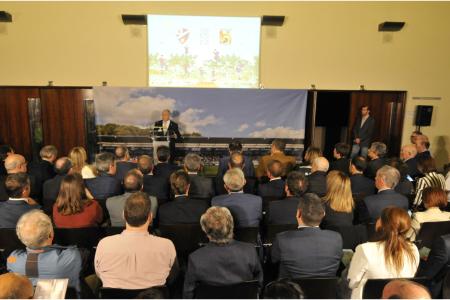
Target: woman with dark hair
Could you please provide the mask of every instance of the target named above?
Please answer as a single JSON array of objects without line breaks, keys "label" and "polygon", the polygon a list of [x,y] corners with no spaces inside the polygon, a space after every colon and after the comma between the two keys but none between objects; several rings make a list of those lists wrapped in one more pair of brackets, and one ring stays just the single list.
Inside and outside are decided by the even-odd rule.
[{"label": "woman with dark hair", "polygon": [[438,187],[445,190],[445,177],[441,174],[437,173],[437,169],[436,167],[435,160],[431,157],[424,158],[418,158],[418,170],[425,175],[417,180],[416,191],[416,196],[413,204],[417,207],[422,204],[422,193],[425,188],[430,187]]},{"label": "woman with dark hair", "polygon": [[356,247],[355,253],[350,264],[348,275],[349,286],[352,290],[352,299],[358,298],[361,299],[364,285],[368,279],[393,278],[410,278],[414,277],[420,260],[418,250],[416,246],[408,240],[406,236],[411,227],[411,221],[407,212],[401,208],[390,206],[385,208],[376,223],[376,230],[378,237],[377,242],[367,242]]},{"label": "woman with dark hair", "polygon": [[98,226],[102,222],[103,216],[103,212],[101,207],[97,201],[88,199],[86,195],[84,183],[80,174],[76,173],[67,176],[62,180],[59,194],[53,207],[53,219],[56,227],[63,228],[77,228]]}]

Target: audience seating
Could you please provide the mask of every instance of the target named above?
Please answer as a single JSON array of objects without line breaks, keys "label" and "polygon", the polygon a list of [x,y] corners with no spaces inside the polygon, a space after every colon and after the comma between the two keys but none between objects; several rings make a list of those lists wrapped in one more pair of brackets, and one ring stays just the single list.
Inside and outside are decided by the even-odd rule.
[{"label": "audience seating", "polygon": [[291,279],[295,282],[300,285],[305,295],[305,298],[310,299],[335,299],[337,296],[337,287],[338,277],[325,277],[323,278],[303,278]]},{"label": "audience seating", "polygon": [[354,250],[360,244],[364,243],[368,241],[368,236],[367,227],[362,224],[357,225],[348,226],[330,227],[326,229],[335,231],[341,234],[343,241],[343,249],[350,249]]},{"label": "audience seating", "polygon": [[86,228],[73,228],[69,229],[63,228],[55,228],[54,230],[55,236],[54,240],[55,244],[64,246],[75,245],[82,248],[90,249],[96,247],[98,243],[105,235],[104,229],[97,227],[90,227]]},{"label": "audience seating", "polygon": [[269,203],[272,201],[282,200],[285,197],[262,197],[262,209],[264,213],[267,213],[269,207]]},{"label": "audience seating", "polygon": [[16,231],[16,229],[2,228],[0,228],[0,250],[5,258],[7,258],[11,252],[17,249],[25,249],[26,247],[22,243],[17,236]]},{"label": "audience seating", "polygon": [[154,287],[146,289],[139,289],[131,290],[127,289],[109,288],[101,288],[100,291],[100,298],[103,299],[134,299],[138,297],[140,293],[148,291],[153,290],[158,293],[156,295],[159,299],[160,295],[164,295],[163,299],[168,299],[169,297],[169,291],[167,287],[165,286],[157,286],[159,287]]},{"label": "audience seating", "polygon": [[252,281],[248,281],[240,283],[228,285],[211,285],[204,283],[200,283],[194,291],[194,298],[197,299],[258,299],[259,289],[259,282],[256,280]]},{"label": "audience seating", "polygon": [[445,299],[450,299],[450,272],[447,272],[443,281],[442,288],[442,298]]},{"label": "audience seating", "polygon": [[[363,299],[381,299],[382,293],[384,286],[392,280],[394,279],[390,278],[388,279],[369,279],[364,286],[363,291]],[[419,277],[415,278],[405,278],[407,279],[421,284],[425,286],[429,285],[428,284],[428,280],[426,278],[422,277]]]},{"label": "audience seating", "polygon": [[264,246],[271,246],[277,234],[282,232],[291,230],[295,230],[298,226],[297,224],[270,224],[265,227],[265,231]]},{"label": "audience seating", "polygon": [[182,257],[187,258],[188,255],[200,247],[202,243],[207,243],[207,238],[201,228],[200,223],[194,224],[187,224],[165,225],[160,225],[159,230],[162,237],[170,239],[174,244],[179,258]]},{"label": "audience seating", "polygon": [[422,224],[420,229],[417,235],[415,242],[419,249],[423,247],[432,248],[433,241],[437,238],[443,235],[450,233],[450,221],[443,222],[426,222]]},{"label": "audience seating", "polygon": [[370,223],[366,224],[366,225],[368,241],[372,241],[376,240],[377,235],[375,225],[375,223]]},{"label": "audience seating", "polygon": [[260,245],[259,240],[259,227],[240,227],[238,228],[234,228],[234,239],[240,241],[254,244],[256,246]]}]

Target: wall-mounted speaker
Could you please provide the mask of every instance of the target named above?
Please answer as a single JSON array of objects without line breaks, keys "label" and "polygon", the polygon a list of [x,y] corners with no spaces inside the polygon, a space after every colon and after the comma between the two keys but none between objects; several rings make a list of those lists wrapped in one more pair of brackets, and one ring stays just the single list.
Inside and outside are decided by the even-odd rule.
[{"label": "wall-mounted speaker", "polygon": [[5,11],[0,11],[0,22],[12,22],[12,15]]},{"label": "wall-mounted speaker", "polygon": [[404,27],[405,23],[406,22],[395,22],[385,21],[387,22],[380,23],[378,27],[378,31],[389,31],[387,32],[399,31]]},{"label": "wall-mounted speaker", "polygon": [[263,26],[282,26],[284,22],[285,18],[285,16],[274,16],[264,15],[263,17],[262,15],[261,24]]},{"label": "wall-mounted speaker", "polygon": [[145,15],[127,15],[123,14],[122,16],[122,20],[125,25],[147,25],[147,16]]},{"label": "wall-mounted speaker", "polygon": [[431,124],[432,114],[433,110],[433,106],[418,105],[416,111],[415,126],[430,126]]}]

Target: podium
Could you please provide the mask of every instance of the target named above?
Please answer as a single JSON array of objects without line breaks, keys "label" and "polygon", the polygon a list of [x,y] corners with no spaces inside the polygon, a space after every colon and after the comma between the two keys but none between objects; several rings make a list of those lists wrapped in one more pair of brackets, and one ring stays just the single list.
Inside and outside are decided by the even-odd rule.
[{"label": "podium", "polygon": [[153,154],[154,163],[155,165],[160,162],[159,161],[157,155],[157,151],[158,147],[162,146],[166,146],[170,148],[170,142],[169,138],[170,138],[168,135],[164,136],[157,135],[156,132],[162,132],[163,128],[161,127],[153,126],[153,130],[151,130],[150,136],[152,140]]}]

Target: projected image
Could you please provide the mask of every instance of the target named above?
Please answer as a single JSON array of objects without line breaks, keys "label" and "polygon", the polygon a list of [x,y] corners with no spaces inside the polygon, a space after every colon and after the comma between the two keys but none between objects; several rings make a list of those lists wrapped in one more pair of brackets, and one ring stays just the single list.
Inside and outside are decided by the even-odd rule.
[{"label": "projected image", "polygon": [[149,85],[156,87],[216,87],[257,88],[259,84],[260,23],[260,18],[250,17],[212,17],[148,15],[148,46],[149,68]]}]

